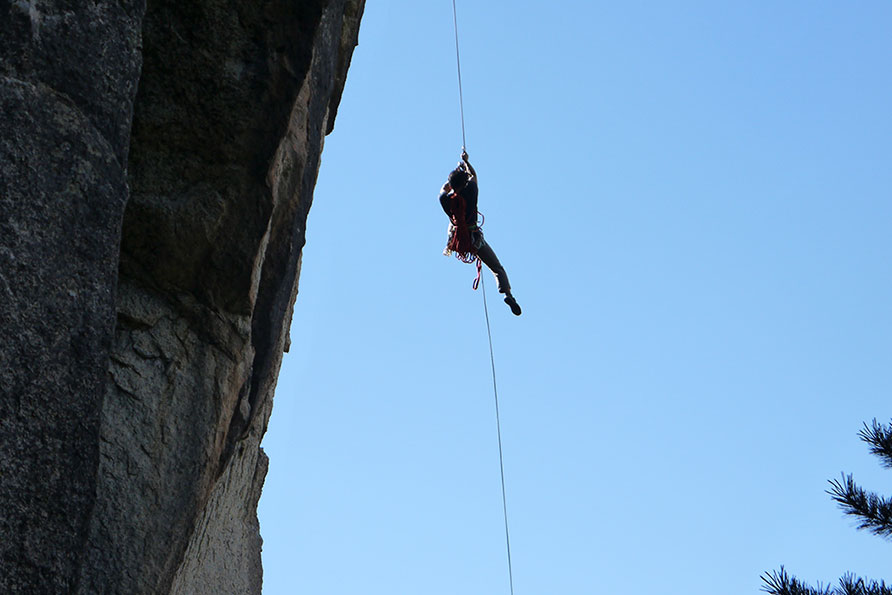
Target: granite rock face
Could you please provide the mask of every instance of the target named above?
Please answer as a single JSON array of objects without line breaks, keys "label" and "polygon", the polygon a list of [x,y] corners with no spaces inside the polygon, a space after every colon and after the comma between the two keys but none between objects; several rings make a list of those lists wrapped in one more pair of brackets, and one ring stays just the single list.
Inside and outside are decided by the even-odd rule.
[{"label": "granite rock face", "polygon": [[129,2],[96,4],[16,2],[0,2],[0,537],[0,593],[66,593],[74,590],[86,543],[87,529],[96,498],[103,396],[114,329],[119,235],[127,197],[126,166],[134,95],[141,62],[138,50],[141,9]]},{"label": "granite rock face", "polygon": [[256,507],[268,463],[259,445],[266,427],[296,295],[305,228],[325,134],[331,131],[357,35],[365,0],[299,0],[240,3],[219,0],[104,2],[0,0],[0,431],[0,593],[260,593],[262,579]]}]

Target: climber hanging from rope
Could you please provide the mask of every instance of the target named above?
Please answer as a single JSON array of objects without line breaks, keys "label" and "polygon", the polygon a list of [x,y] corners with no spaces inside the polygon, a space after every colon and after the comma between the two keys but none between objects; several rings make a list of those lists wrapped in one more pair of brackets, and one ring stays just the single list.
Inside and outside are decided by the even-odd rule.
[{"label": "climber hanging from rope", "polygon": [[521,309],[511,292],[510,284],[505,270],[493,250],[483,237],[483,233],[477,223],[477,208],[478,192],[477,173],[469,161],[467,152],[463,150],[458,166],[451,172],[439,195],[440,204],[450,220],[447,245],[443,253],[447,256],[453,254],[463,262],[470,263],[477,262],[479,275],[479,261],[483,262],[494,274],[499,292],[505,295],[504,300],[514,315],[521,316]]}]

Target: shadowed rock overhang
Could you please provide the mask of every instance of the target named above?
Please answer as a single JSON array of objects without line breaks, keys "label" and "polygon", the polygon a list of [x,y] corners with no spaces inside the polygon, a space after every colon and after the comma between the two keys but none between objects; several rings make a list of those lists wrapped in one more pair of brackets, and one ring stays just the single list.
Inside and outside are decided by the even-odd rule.
[{"label": "shadowed rock overhang", "polygon": [[268,463],[259,446],[266,427],[297,290],[301,253],[324,136],[331,131],[357,36],[365,0],[318,0],[235,3],[209,0],[96,3],[0,1],[0,326],[0,592],[67,593],[260,593],[260,543],[256,507]]}]

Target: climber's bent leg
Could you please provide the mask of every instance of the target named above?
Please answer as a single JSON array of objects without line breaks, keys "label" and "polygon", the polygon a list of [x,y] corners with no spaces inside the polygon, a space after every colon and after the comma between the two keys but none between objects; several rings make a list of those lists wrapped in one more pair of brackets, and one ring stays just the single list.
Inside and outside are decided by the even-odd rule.
[{"label": "climber's bent leg", "polygon": [[510,295],[511,291],[510,285],[507,274],[496,255],[485,239],[482,239],[479,247],[477,250],[477,255],[484,264],[491,270],[495,277],[499,292]]}]

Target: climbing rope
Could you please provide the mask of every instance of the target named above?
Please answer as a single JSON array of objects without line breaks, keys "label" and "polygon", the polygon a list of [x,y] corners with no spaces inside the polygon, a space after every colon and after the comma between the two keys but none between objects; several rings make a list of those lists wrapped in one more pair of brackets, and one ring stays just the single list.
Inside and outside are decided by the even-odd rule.
[{"label": "climbing rope", "polygon": [[462,145],[463,151],[467,146],[466,141],[464,116],[462,83],[459,44],[458,26],[457,17],[456,0],[453,0],[453,7],[454,27],[455,37],[456,57],[458,77],[458,81],[462,134]]},{"label": "climbing rope", "polygon": [[485,281],[482,288],[484,307],[491,360],[491,364],[497,431],[499,452],[502,497],[508,567],[510,594],[514,595],[512,564],[510,542],[505,478],[504,467],[504,461],[501,434],[500,414],[496,378],[496,373],[490,323],[486,298]]},{"label": "climbing rope", "polygon": [[[510,594],[514,595],[513,576],[508,518],[506,489],[499,404],[496,379],[496,372],[492,340],[492,336],[484,283],[482,291],[490,354],[498,441],[503,513],[504,521]],[[466,151],[466,139],[460,55],[456,0],[452,0],[456,55],[462,134],[462,149]],[[475,291],[481,280],[481,264],[479,256],[476,261],[477,271],[477,277],[474,283]]]}]

